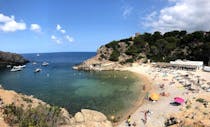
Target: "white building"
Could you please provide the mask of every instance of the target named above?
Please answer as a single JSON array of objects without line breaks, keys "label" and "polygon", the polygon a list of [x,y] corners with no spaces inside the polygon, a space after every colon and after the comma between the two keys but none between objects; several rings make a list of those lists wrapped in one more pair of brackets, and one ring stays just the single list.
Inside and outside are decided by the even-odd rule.
[{"label": "white building", "polygon": [[176,60],[174,61],[170,61],[170,64],[178,65],[183,66],[181,65],[194,66],[198,68],[196,69],[203,69],[204,64],[203,61],[195,61],[183,60],[185,61],[181,60]]}]

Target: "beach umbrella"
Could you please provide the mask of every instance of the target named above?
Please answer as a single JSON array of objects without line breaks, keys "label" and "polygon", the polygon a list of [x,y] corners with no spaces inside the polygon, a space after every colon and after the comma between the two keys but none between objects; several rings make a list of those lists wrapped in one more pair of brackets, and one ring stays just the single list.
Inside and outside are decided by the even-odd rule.
[{"label": "beach umbrella", "polygon": [[150,95],[150,99],[154,101],[160,100],[159,99],[159,94],[155,93],[153,93]]},{"label": "beach umbrella", "polygon": [[181,104],[184,103],[184,99],[180,97],[175,97],[174,100],[174,102]]}]

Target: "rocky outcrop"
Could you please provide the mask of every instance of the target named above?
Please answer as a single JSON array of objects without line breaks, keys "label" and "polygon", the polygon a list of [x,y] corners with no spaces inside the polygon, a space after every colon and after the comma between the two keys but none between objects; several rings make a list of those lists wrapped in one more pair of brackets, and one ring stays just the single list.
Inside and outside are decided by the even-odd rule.
[{"label": "rocky outcrop", "polygon": [[[126,49],[127,51],[128,44],[127,44],[124,42],[120,42],[119,45],[118,44],[120,54],[118,58],[118,61],[111,61],[110,59],[113,52],[113,49],[106,46],[105,45],[100,47],[97,51],[97,55],[89,59],[78,65],[76,65],[72,68],[78,70],[92,71],[90,70],[97,71],[116,70],[120,70],[121,67],[122,69],[122,63],[126,61],[126,60],[131,58],[131,56],[125,54]],[[131,43],[133,42],[128,42]]]},{"label": "rocky outcrop", "polygon": [[81,112],[76,113],[74,117],[72,118],[71,119],[70,125],[65,125],[61,127],[112,127],[112,123],[106,119],[108,118],[103,114],[99,112],[93,110],[83,109],[82,108]]},{"label": "rocky outcrop", "polygon": [[[135,59],[132,55],[131,56],[128,52],[129,48],[134,44],[133,38],[128,38],[130,39],[125,39],[117,41],[113,41],[107,44],[102,46],[97,50],[97,55],[92,58],[89,59],[78,65],[74,65],[73,69],[89,71],[94,70],[94,71],[109,70],[119,70],[124,66],[129,65],[136,60]],[[143,62],[145,61],[143,58],[146,58],[146,56],[144,53],[140,53],[137,57],[141,57],[142,59],[141,59],[137,61],[142,62],[142,60],[144,60]]]},{"label": "rocky outcrop", "polygon": [[30,62],[21,56],[21,55],[13,53],[5,52],[0,51],[0,68],[4,68],[8,65],[14,66],[15,65],[22,65],[27,63]]},{"label": "rocky outcrop", "polygon": [[90,59],[89,59],[78,65],[73,66],[73,69],[77,70],[92,71],[101,71],[116,70],[120,70],[123,66],[117,62],[114,62],[106,60],[100,60],[98,59],[98,55],[94,57]]}]

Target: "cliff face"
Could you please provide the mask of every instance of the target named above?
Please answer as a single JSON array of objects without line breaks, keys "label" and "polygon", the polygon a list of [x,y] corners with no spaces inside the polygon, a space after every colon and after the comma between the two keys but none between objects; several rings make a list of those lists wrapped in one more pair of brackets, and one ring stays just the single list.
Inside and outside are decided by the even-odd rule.
[{"label": "cliff face", "polygon": [[21,56],[21,55],[13,53],[6,52],[0,51],[0,68],[4,68],[8,65],[13,65],[11,66],[16,65],[22,65],[27,63],[30,62]]}]

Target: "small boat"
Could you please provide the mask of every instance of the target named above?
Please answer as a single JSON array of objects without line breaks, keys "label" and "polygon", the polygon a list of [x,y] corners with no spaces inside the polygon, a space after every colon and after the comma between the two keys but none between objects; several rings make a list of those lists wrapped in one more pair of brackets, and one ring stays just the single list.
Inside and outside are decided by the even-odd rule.
[{"label": "small boat", "polygon": [[43,61],[42,66],[48,66],[50,64],[46,62],[44,62]]},{"label": "small boat", "polygon": [[38,54],[37,52],[37,57],[40,56],[39,52]]},{"label": "small boat", "polygon": [[20,71],[22,70],[22,67],[20,66],[13,66],[13,68],[9,71],[13,72]]},{"label": "small boat", "polygon": [[25,68],[27,66],[25,65],[21,65],[23,66],[19,65],[20,68]]},{"label": "small boat", "polygon": [[34,62],[31,64],[35,65],[38,63]]},{"label": "small boat", "polygon": [[36,73],[41,71],[40,67],[39,69],[38,67],[37,70],[36,68],[34,72]]},{"label": "small boat", "polygon": [[5,66],[8,68],[9,68],[13,67],[10,65]]}]

